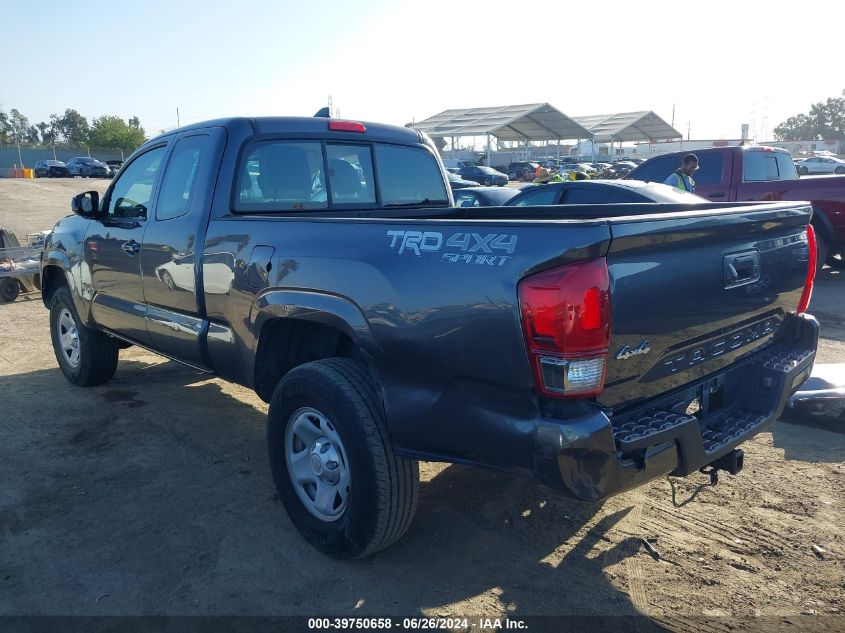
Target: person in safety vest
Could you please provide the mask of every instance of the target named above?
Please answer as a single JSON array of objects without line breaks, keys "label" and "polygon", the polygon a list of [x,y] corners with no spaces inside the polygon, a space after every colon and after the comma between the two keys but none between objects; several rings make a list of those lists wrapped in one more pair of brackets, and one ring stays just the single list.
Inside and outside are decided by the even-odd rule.
[{"label": "person in safety vest", "polygon": [[590,176],[586,173],[582,171],[570,171],[568,174],[568,179],[571,181],[586,180],[590,180]]},{"label": "person in safety vest", "polygon": [[666,184],[690,193],[695,193],[695,182],[691,176],[699,167],[699,161],[695,154],[690,153],[684,156],[681,167],[673,172],[664,182]]},{"label": "person in safety vest", "polygon": [[542,167],[538,170],[538,174],[533,182],[538,184],[542,184],[556,182],[563,182],[563,178],[559,174],[555,174],[551,173],[548,169]]}]

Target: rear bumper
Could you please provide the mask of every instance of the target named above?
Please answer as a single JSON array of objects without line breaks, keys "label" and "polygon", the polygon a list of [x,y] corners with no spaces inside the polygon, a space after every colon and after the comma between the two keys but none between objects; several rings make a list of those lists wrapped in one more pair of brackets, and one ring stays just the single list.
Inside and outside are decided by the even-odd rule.
[{"label": "rear bumper", "polygon": [[[541,482],[577,499],[595,501],[632,488],[665,474],[685,476],[711,463],[770,426],[780,416],[790,397],[811,374],[818,340],[818,322],[810,315],[788,316],[790,327],[783,327],[776,342],[719,373],[658,398],[635,410],[610,417],[599,411],[566,422],[545,418],[536,423],[534,442],[534,474]],[[692,400],[700,401],[701,411],[695,415],[686,414]]]}]

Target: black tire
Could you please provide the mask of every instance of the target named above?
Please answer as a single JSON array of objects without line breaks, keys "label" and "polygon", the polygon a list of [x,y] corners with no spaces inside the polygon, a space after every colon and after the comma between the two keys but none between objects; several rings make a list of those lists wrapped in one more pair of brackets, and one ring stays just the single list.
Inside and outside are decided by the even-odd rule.
[{"label": "black tire", "polygon": [[166,270],[161,272],[160,279],[166,286],[170,291],[173,291],[177,288],[171,274]]},{"label": "black tire", "polygon": [[[366,367],[346,358],[331,358],[304,364],[290,371],[278,384],[271,399],[268,417],[268,446],[272,472],[279,496],[291,520],[306,540],[319,551],[339,559],[363,558],[389,546],[401,537],[410,525],[416,509],[419,487],[419,471],[418,462],[395,456],[386,428],[382,407]],[[312,408],[325,415],[342,441],[348,460],[350,486],[346,505],[339,517],[331,521],[322,520],[311,513],[300,499],[288,472],[286,444],[286,429],[303,407]]]},{"label": "black tire", "polygon": [[[119,346],[115,340],[96,330],[83,325],[75,309],[69,289],[63,286],[53,294],[50,310],[50,323],[51,337],[55,354],[60,368],[67,379],[77,386],[86,387],[100,385],[110,380],[116,371],[119,353]],[[64,352],[60,342],[61,328],[59,322],[63,311],[67,311],[75,322],[78,341],[79,359],[75,366]]]},{"label": "black tire", "polygon": [[18,296],[20,292],[20,286],[17,280],[12,278],[0,279],[0,299],[4,302],[13,302]]},{"label": "black tire", "polygon": [[835,174],[840,175],[845,174],[845,167],[840,166],[835,169]]}]

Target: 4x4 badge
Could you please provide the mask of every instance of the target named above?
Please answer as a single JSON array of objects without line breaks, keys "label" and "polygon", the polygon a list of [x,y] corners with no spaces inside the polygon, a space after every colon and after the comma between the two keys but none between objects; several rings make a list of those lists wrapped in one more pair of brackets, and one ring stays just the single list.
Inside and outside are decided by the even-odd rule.
[{"label": "4x4 badge", "polygon": [[630,346],[623,346],[616,355],[616,358],[620,360],[624,360],[637,355],[644,355],[651,351],[649,344],[649,340],[643,339],[637,347],[632,349]]}]

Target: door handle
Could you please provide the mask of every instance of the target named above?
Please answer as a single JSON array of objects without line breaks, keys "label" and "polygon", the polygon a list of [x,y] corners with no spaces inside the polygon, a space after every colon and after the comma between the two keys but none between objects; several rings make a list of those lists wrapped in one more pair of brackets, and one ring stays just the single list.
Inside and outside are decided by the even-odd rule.
[{"label": "door handle", "polygon": [[707,194],[709,198],[723,198],[726,196],[725,192],[717,192],[713,193]]},{"label": "door handle", "polygon": [[140,248],[140,244],[134,240],[130,240],[130,241],[123,243],[121,247],[124,252],[129,256],[133,256],[139,252]]}]

